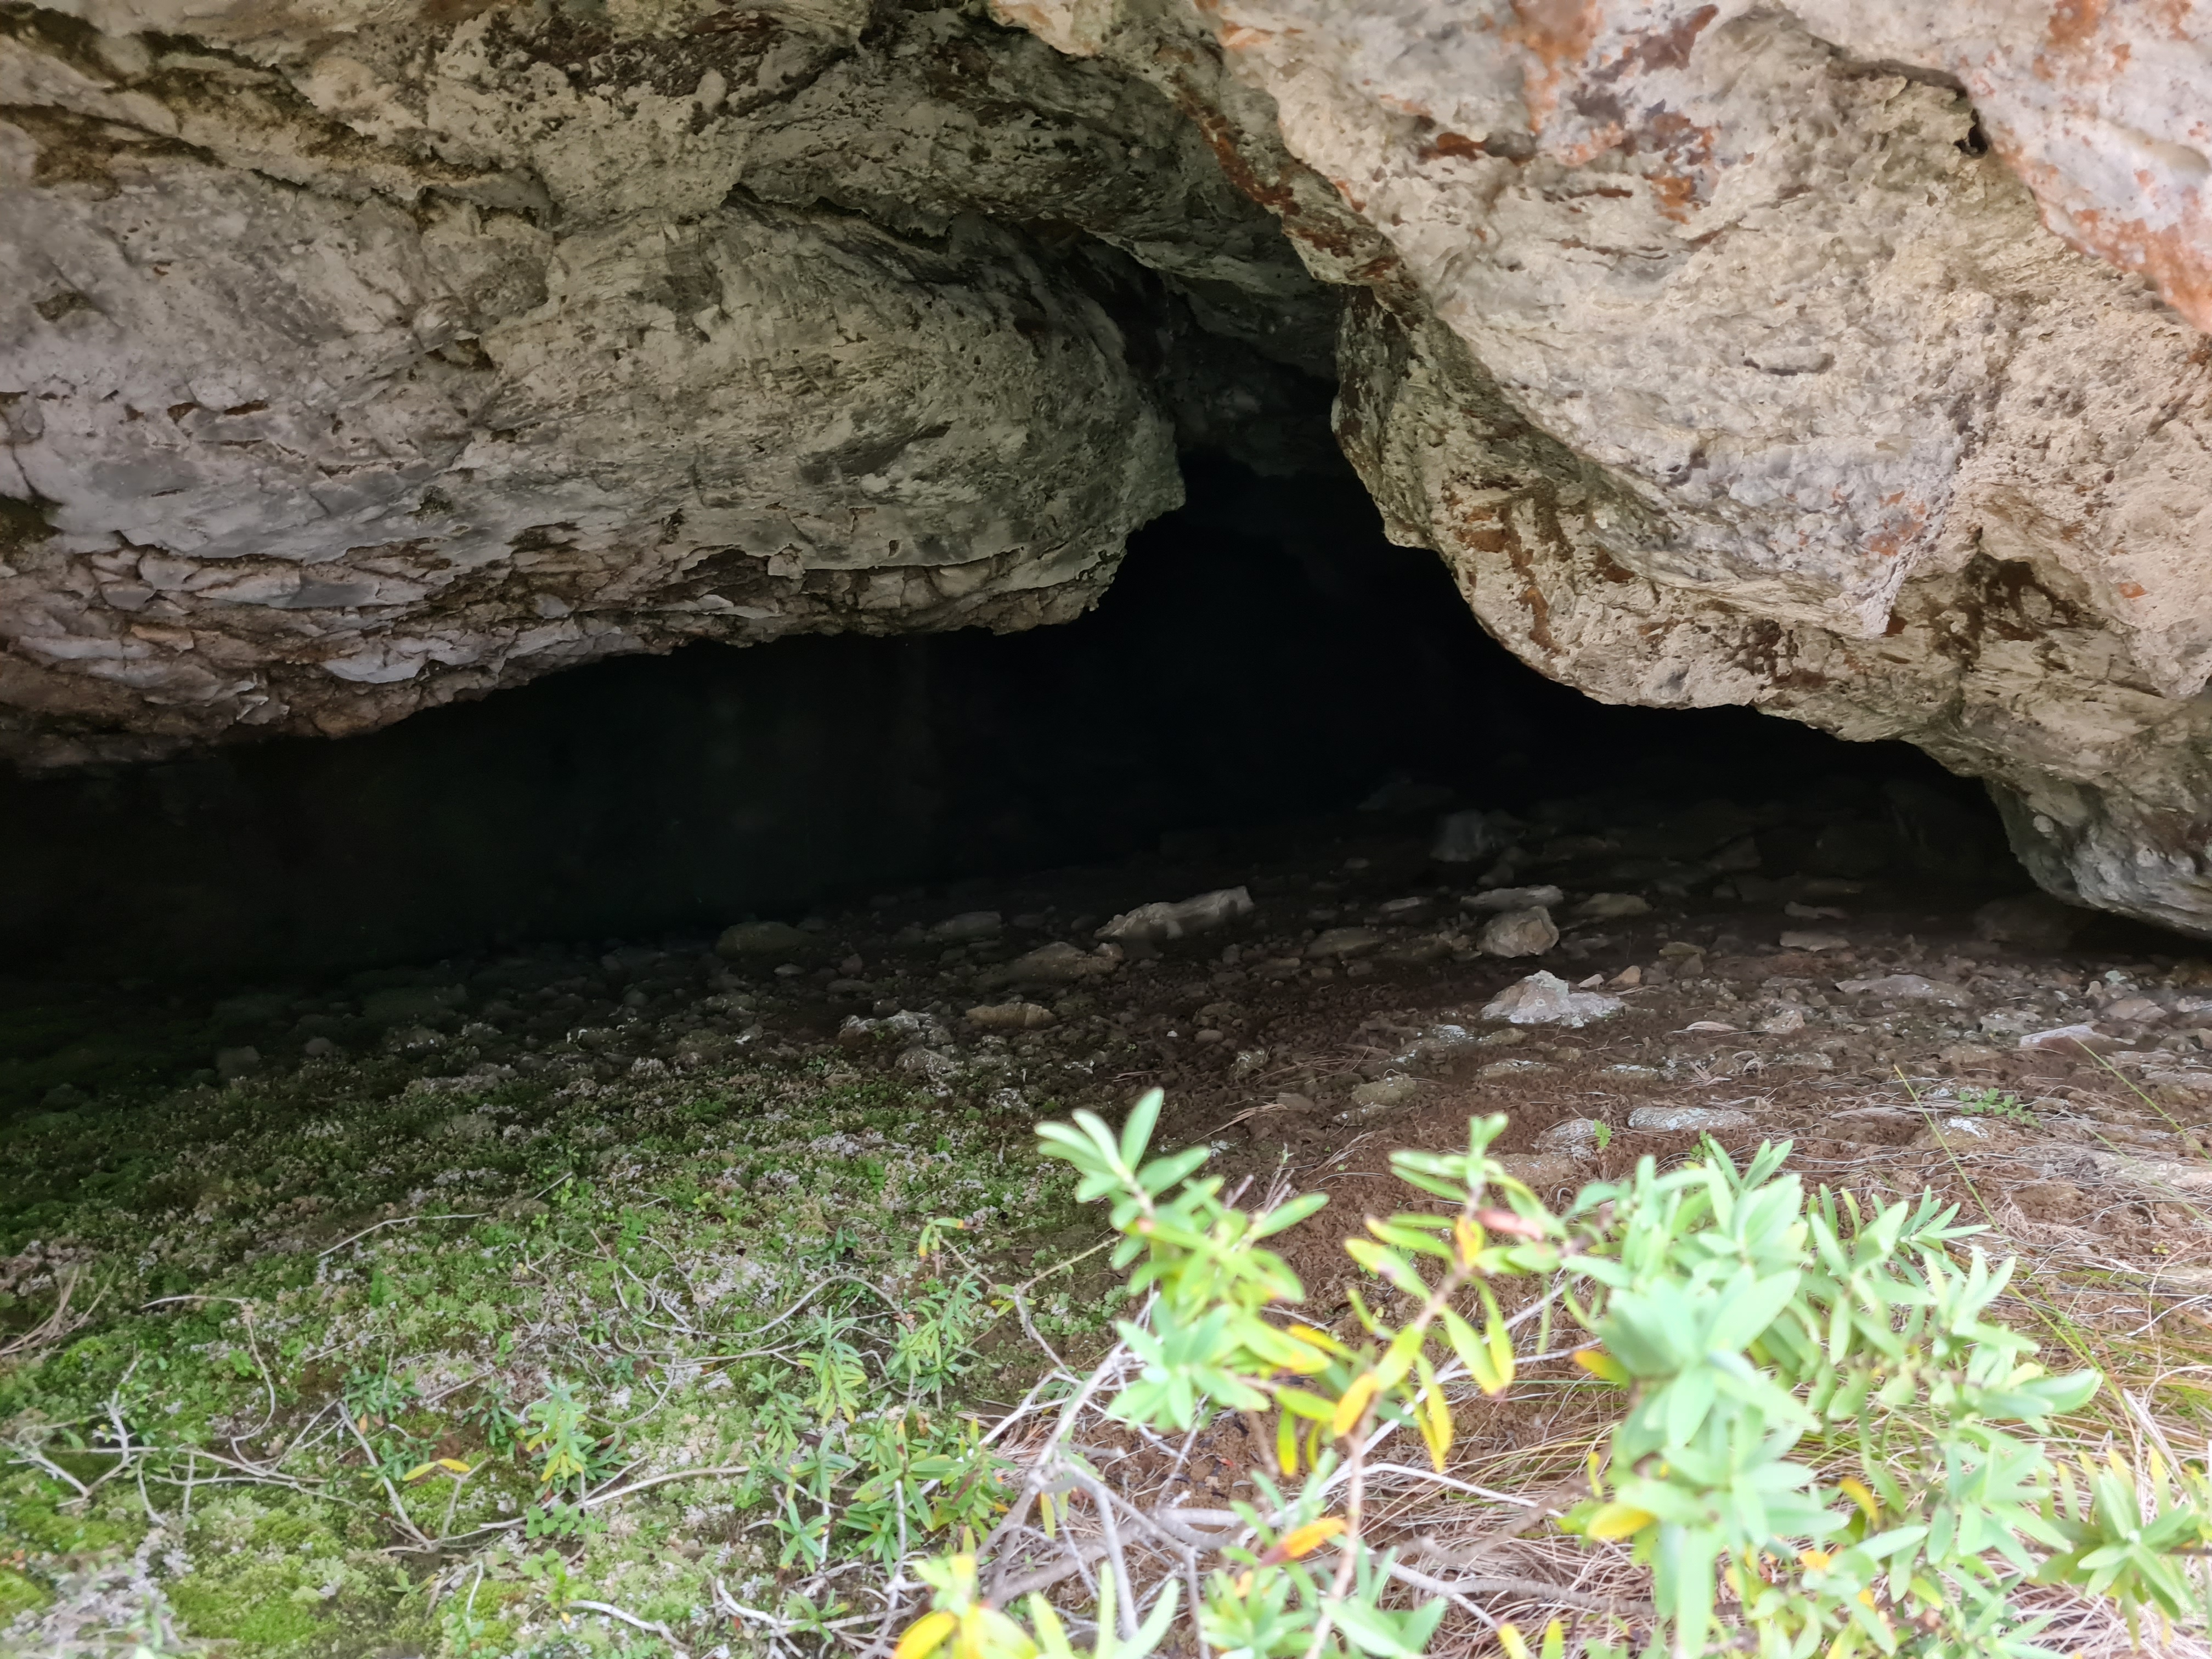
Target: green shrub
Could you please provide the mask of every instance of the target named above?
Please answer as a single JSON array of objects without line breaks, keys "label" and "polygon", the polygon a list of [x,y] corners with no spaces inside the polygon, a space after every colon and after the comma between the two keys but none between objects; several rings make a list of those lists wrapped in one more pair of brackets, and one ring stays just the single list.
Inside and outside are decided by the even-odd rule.
[{"label": "green shrub", "polygon": [[[1131,1295],[1146,1299],[1029,1462],[1012,1510],[981,1546],[929,1565],[933,1611],[908,1626],[897,1659],[922,1659],[948,1643],[957,1659],[1022,1659],[1073,1651],[1042,1585],[1097,1568],[1097,1653],[1131,1659],[1166,1638],[1179,1594],[1208,1648],[1239,1659],[1419,1655],[1447,1609],[1369,1534],[1367,1469],[1390,1435],[1417,1434],[1441,1474],[1455,1443],[1449,1392],[1510,1387],[1524,1352],[1548,1350],[1555,1319],[1587,1335],[1572,1358],[1620,1403],[1588,1466],[1588,1492],[1557,1523],[1594,1549],[1626,1545],[1650,1577],[1651,1604],[1582,1639],[1590,1655],[1669,1654],[2031,1656],[2048,1617],[2030,1605],[2040,1586],[2111,1598],[2127,1616],[2195,1621],[2206,1608],[2197,1559],[2212,1539],[2205,1473],[2168,1455],[2065,1462],[2040,1438],[2100,1387],[2094,1370],[2054,1376],[2033,1361],[2034,1344],[1990,1316],[2013,1267],[1990,1261],[1932,1197],[1866,1213],[1850,1194],[1807,1193],[1771,1145],[1741,1170],[1711,1141],[1698,1161],[1662,1174],[1647,1158],[1627,1182],[1594,1184],[1556,1216],[1488,1152],[1505,1119],[1474,1120],[1464,1154],[1396,1153],[1397,1176],[1449,1208],[1372,1219],[1345,1247],[1368,1275],[1351,1302],[1364,1337],[1355,1345],[1288,1316],[1303,1287],[1265,1241],[1316,1212],[1324,1200],[1307,1195],[1246,1212],[1224,1200],[1219,1178],[1197,1178],[1202,1148],[1146,1160],[1160,1096],[1141,1101],[1118,1137],[1092,1115],[1039,1128],[1047,1152],[1076,1167],[1085,1200],[1108,1200]],[[1073,1431],[1091,1398],[1136,1431],[1189,1431],[1219,1412],[1243,1413],[1275,1452],[1258,1502],[1222,1511],[1134,1507],[1109,1490]],[[1492,1285],[1534,1279],[1535,1297],[1509,1320]],[[1025,1626],[994,1604],[1026,1579]],[[1066,1494],[1090,1495],[1089,1526],[1074,1525]],[[1498,1639],[1517,1659],[1528,1644],[1510,1625]],[[1555,1622],[1541,1645],[1561,1654],[1566,1632]]]}]

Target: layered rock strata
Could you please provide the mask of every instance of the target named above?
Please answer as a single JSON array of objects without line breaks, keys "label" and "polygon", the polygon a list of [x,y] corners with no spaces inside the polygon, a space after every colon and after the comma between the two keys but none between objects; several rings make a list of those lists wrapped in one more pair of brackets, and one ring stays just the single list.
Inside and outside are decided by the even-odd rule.
[{"label": "layered rock strata", "polygon": [[1438,550],[1488,628],[1529,663],[1601,698],[1659,704],[1752,703],[1856,738],[1904,737],[1994,787],[2038,878],[2068,896],[2212,933],[2212,738],[2201,693],[2212,670],[2211,423],[2210,21],[2193,8],[1662,0],[996,0],[995,22],[972,7],[799,0],[731,10],[677,0],[414,9],[335,0],[289,9],[78,0],[72,12],[11,9],[0,51],[0,398],[9,430],[0,536],[0,744],[34,763],[139,755],[252,729],[344,732],[581,658],[712,635],[1050,622],[1096,597],[1129,529],[1176,501],[1178,441],[1297,465],[1285,422],[1335,350],[1338,435],[1400,538]]},{"label": "layered rock strata", "polygon": [[[2212,737],[2202,695],[2212,663],[2212,363],[2202,186],[2212,144],[2212,18],[2180,8],[2051,8],[1997,0],[1954,6],[1478,3],[1222,0],[1200,15],[1137,0],[1000,0],[1001,11],[1066,51],[1175,88],[1231,151],[1317,273],[1359,290],[1340,337],[1337,432],[1400,539],[1437,549],[1491,631],[1542,672],[1607,699],[1662,706],[1748,702],[1858,738],[1904,738],[1993,786],[2030,868],[2057,892],[2197,932],[2212,932]],[[1226,72],[1163,74],[1202,43]]]},{"label": "layered rock strata", "polygon": [[15,8],[0,46],[0,391],[9,441],[0,468],[0,746],[37,764],[137,757],[246,731],[345,732],[569,663],[708,636],[754,641],[795,631],[1031,626],[1076,615],[1109,580],[1128,532],[1181,501],[1177,442],[1212,442],[1265,465],[1310,460],[1279,412],[1323,400],[1335,301],[1303,271],[1267,214],[1230,185],[1195,131],[1155,94],[952,8],[902,11],[863,36],[864,13],[804,7],[586,20],[544,4],[438,18],[340,6],[321,15],[97,7],[84,21]]}]

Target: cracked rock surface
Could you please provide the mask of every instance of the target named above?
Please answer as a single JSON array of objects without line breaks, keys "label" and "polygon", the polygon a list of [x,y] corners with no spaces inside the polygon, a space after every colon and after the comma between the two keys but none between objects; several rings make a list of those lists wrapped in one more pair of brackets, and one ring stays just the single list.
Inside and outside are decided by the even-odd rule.
[{"label": "cracked rock surface", "polygon": [[[2037,878],[2059,893],[2202,933],[2212,921],[2202,813],[2212,601],[2203,525],[2211,501],[2203,204],[2209,27],[2202,9],[2063,10],[2002,0],[1956,5],[1535,4],[1227,0],[1199,15],[1135,0],[1000,0],[1000,11],[1072,53],[1115,63],[1202,106],[1316,271],[1355,289],[1340,344],[1339,435],[1401,538],[1439,550],[1489,629],[1540,670],[1609,700],[1671,706],[1747,702],[1858,738],[1902,737],[1993,786]],[[1177,69],[1195,28],[1226,67],[1211,79]]]},{"label": "cracked rock surface", "polygon": [[247,730],[340,734],[569,663],[710,636],[747,642],[801,631],[1031,626],[1070,618],[1103,591],[1131,530],[1181,501],[1177,439],[1291,465],[1264,411],[1322,395],[1334,303],[1162,98],[954,9],[901,11],[867,34],[834,9],[703,11],[586,24],[544,5],[486,11],[455,26],[343,8],[273,28],[259,11],[59,13],[15,7],[0,36],[0,399],[9,441],[0,470],[0,748],[35,764],[137,757]]},{"label": "cracked rock surface", "polygon": [[345,732],[596,655],[806,631],[1049,623],[1097,598],[1130,530],[1177,501],[1176,448],[1209,444],[1283,470],[1304,464],[1292,418],[1336,374],[1335,434],[1400,539],[1435,548],[1487,627],[1534,667],[1604,699],[1669,706],[1747,702],[1856,738],[1904,738],[1992,786],[2027,866],[2055,893],[2191,931],[2210,933],[2211,417],[2212,233],[2204,222],[2212,27],[2201,9],[1919,3],[1454,0],[798,0],[724,9],[702,0],[412,9],[326,0],[289,9],[83,0],[7,11],[0,42],[0,751],[37,765],[137,757],[252,731]]}]

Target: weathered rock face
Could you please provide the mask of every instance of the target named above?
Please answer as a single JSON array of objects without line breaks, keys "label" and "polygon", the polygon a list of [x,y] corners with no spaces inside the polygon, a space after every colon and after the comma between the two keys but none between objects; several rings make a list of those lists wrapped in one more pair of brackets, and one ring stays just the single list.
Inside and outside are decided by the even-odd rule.
[{"label": "weathered rock face", "polygon": [[[1220,0],[1206,25],[1243,98],[1213,96],[1228,142],[1278,172],[1302,166],[1330,183],[1272,198],[1316,271],[1370,289],[1344,325],[1338,433],[1400,538],[1439,550],[1489,628],[1536,667],[1605,698],[1653,704],[1754,703],[1857,738],[1902,737],[1994,785],[2033,869],[2057,891],[2201,932],[2212,931],[2205,682],[2212,664],[2212,344],[2203,337],[2212,241],[2203,218],[2212,21],[2185,7],[2106,11],[1991,1],[1939,8],[1815,0],[1794,7]],[[1004,0],[1003,9],[1060,46],[1146,74],[1189,27],[1144,5]]]},{"label": "weathered rock face", "polygon": [[994,0],[995,25],[971,7],[808,0],[724,12],[676,0],[421,9],[332,0],[289,9],[78,0],[79,17],[18,9],[0,46],[1,394],[10,434],[0,598],[0,742],[34,762],[143,753],[243,728],[345,731],[562,662],[700,636],[1053,621],[1096,596],[1129,528],[1176,500],[1178,441],[1296,465],[1281,422],[1336,343],[1337,434],[1400,538],[1437,550],[1488,628],[1535,666],[1603,698],[1657,704],[1752,703],[1856,738],[1905,737],[1993,785],[2039,878],[2086,901],[2212,933],[2212,459],[2210,21],[2194,9],[1802,0],[1788,9],[1684,0]]},{"label": "weathered rock face", "polygon": [[1335,302],[1303,272],[1267,214],[1231,187],[1192,128],[1156,94],[954,9],[902,12],[862,43],[854,17],[799,8],[578,24],[549,7],[495,9],[454,24],[340,5],[324,15],[98,8],[92,23],[18,9],[0,44],[0,392],[9,427],[0,597],[0,743],[33,763],[137,755],[245,728],[344,732],[563,664],[698,637],[1063,621],[1097,598],[1133,528],[1178,502],[1177,433],[1268,459],[1267,404],[1326,394],[1302,372],[1327,367]]}]

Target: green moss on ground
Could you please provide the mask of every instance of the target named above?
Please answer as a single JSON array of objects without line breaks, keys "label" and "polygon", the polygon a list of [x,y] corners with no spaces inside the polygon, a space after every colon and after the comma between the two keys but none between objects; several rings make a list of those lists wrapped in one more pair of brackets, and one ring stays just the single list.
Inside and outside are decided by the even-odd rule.
[{"label": "green moss on ground", "polygon": [[[820,1577],[842,1562],[883,1559],[899,1537],[986,1518],[996,1493],[972,1413],[1028,1386],[1035,1353],[1005,1334],[994,1285],[1076,1219],[1066,1183],[1032,1153],[1030,1117],[997,1117],[842,1060],[653,1073],[620,1081],[423,1079],[393,1060],[313,1063],[289,1076],[33,1113],[0,1130],[0,1434],[15,1451],[0,1475],[0,1651],[96,1651],[100,1633],[131,1629],[151,1653],[212,1639],[226,1655],[328,1659],[406,1650],[447,1656],[708,1649],[758,1628],[732,1607],[768,1608],[799,1626],[865,1612],[860,1576]],[[1030,1303],[1042,1334],[1083,1346],[1114,1304],[1103,1276],[1055,1273],[1035,1285]],[[38,1335],[66,1292],[65,1332]],[[618,1607],[635,1624],[578,1606]]]}]

